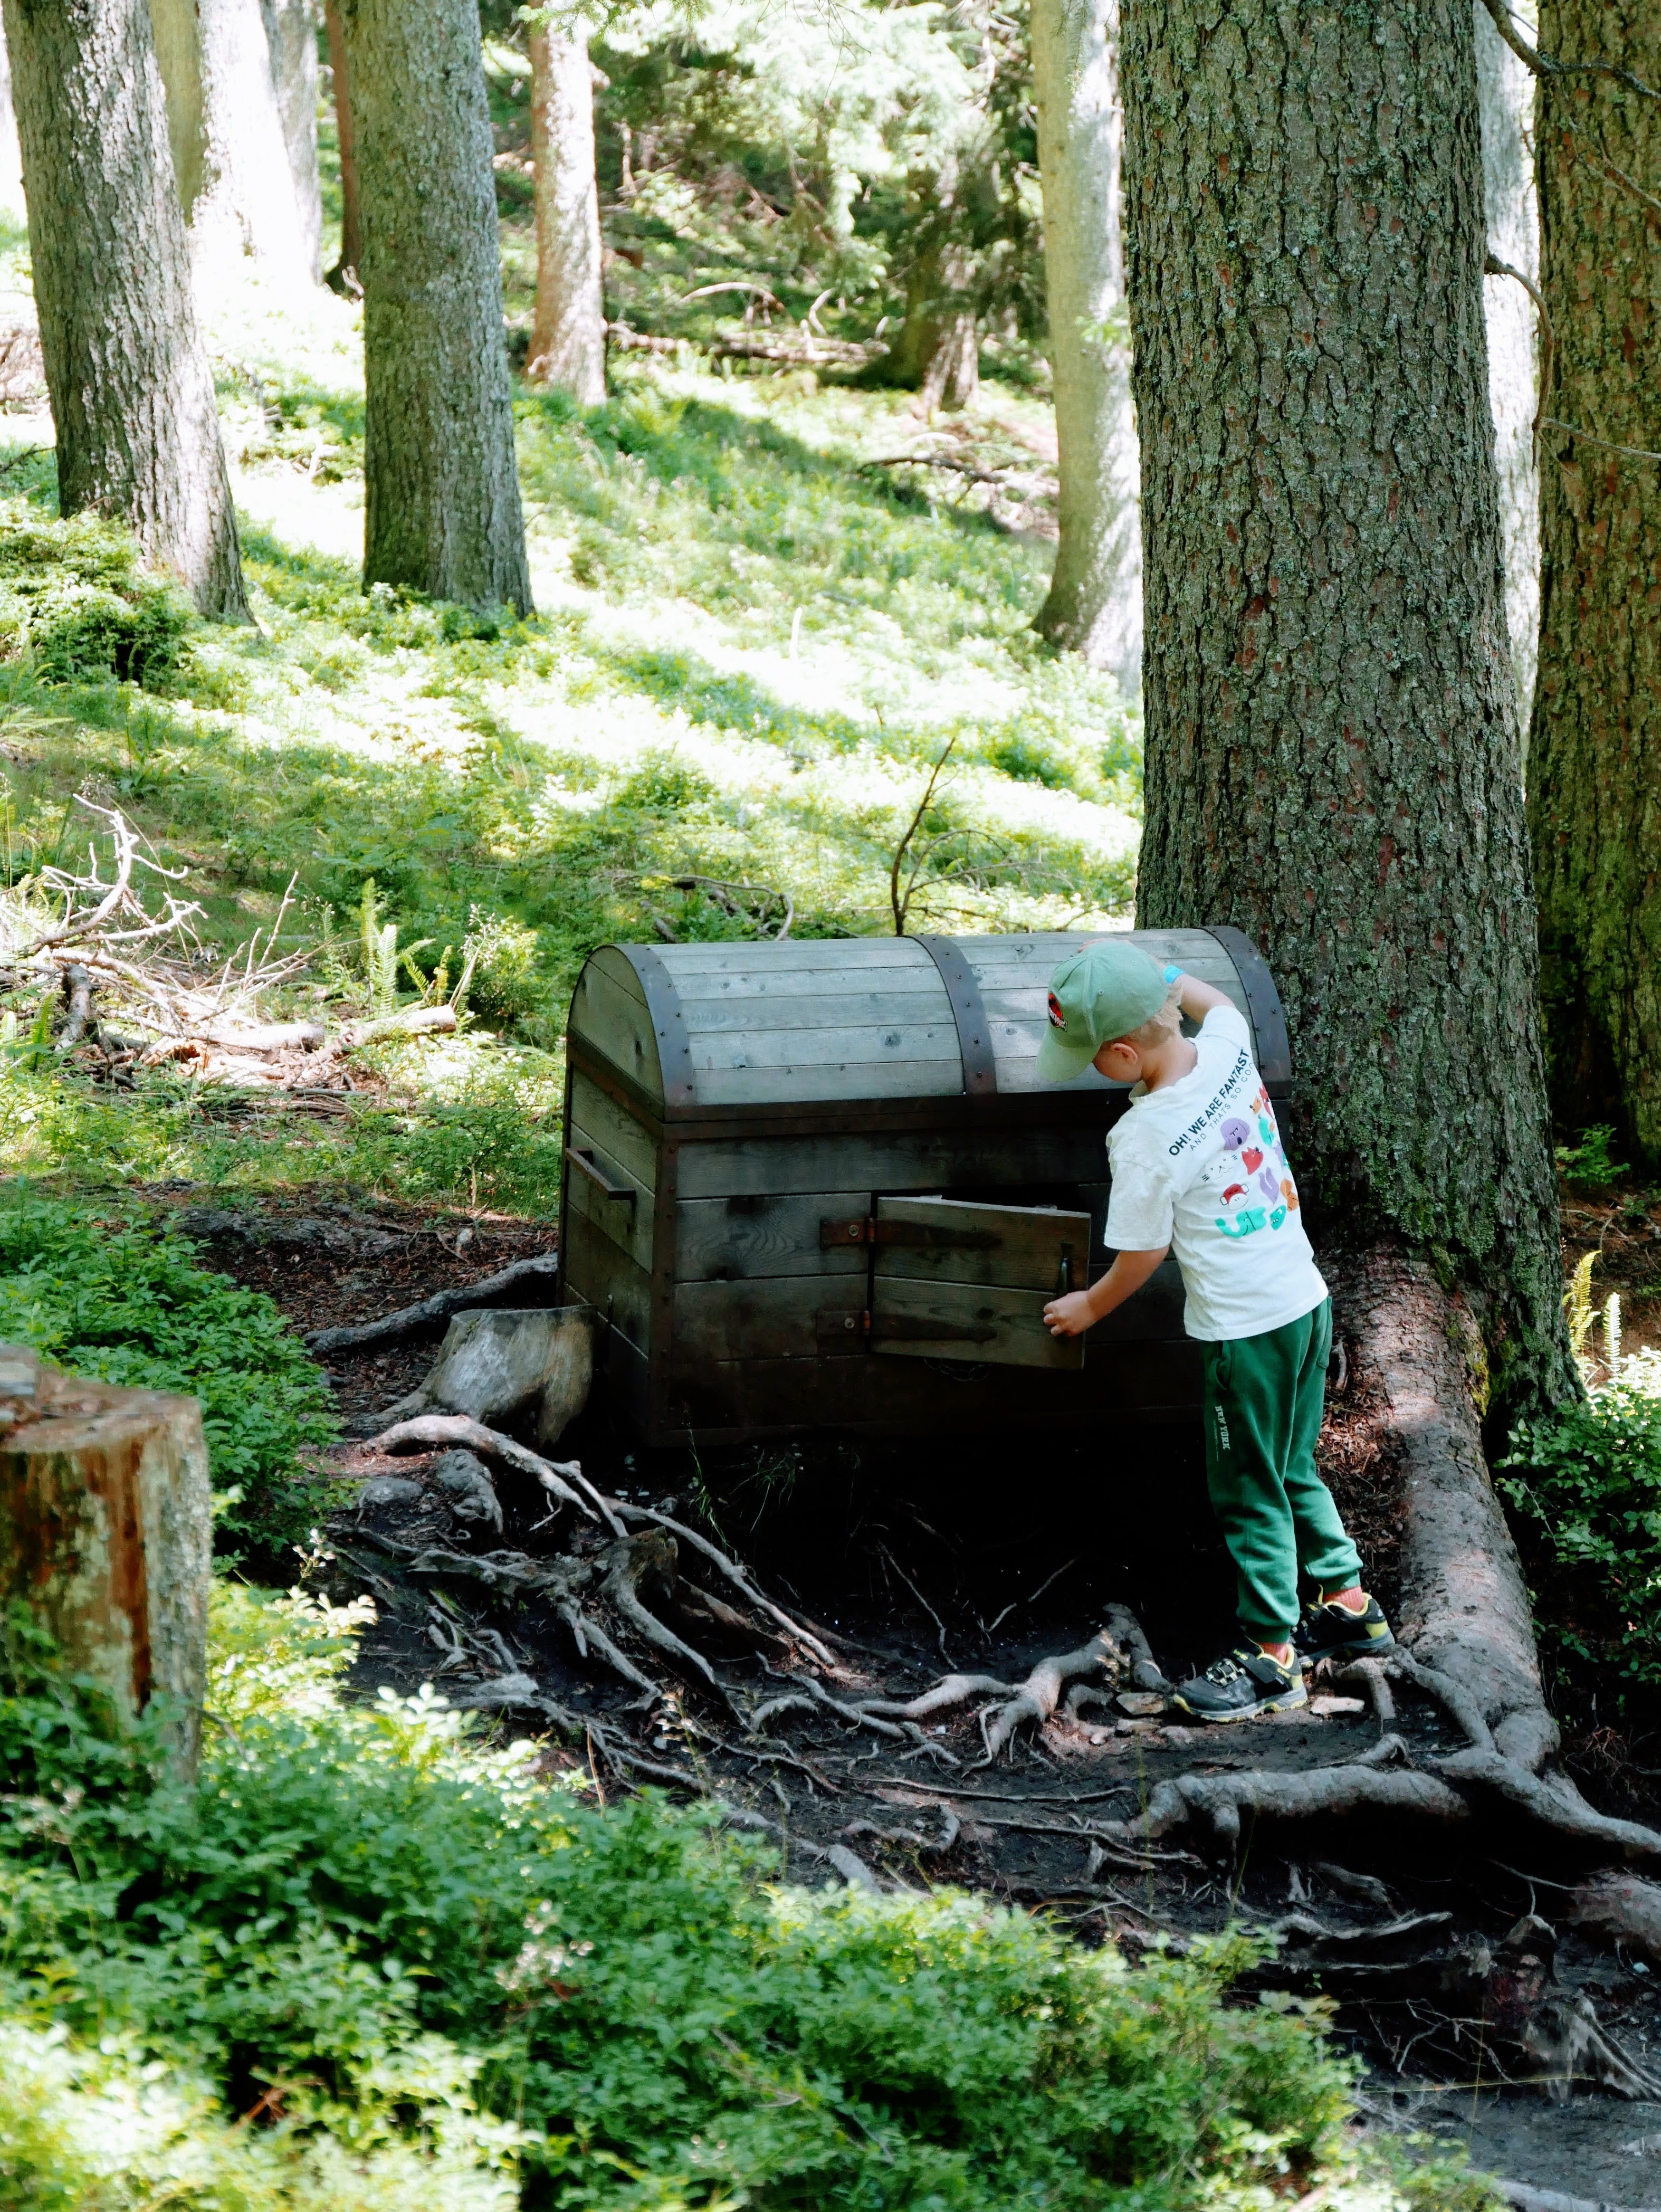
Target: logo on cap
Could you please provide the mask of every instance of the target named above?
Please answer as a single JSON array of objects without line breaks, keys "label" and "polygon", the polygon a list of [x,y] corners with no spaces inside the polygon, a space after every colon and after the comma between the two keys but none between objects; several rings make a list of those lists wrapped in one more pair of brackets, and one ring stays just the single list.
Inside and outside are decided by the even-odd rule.
[{"label": "logo on cap", "polygon": [[1051,991],[1048,995],[1048,1011],[1050,1025],[1063,1031],[1067,1027],[1066,1018],[1055,993]]}]

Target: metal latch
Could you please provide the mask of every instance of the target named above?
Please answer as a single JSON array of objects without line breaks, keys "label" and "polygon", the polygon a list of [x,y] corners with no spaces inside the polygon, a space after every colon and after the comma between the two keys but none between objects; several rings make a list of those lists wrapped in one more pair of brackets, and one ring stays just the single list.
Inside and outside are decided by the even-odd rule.
[{"label": "metal latch", "polygon": [[913,1223],[897,1219],[863,1216],[821,1219],[820,1248],[825,1250],[861,1245],[925,1250],[987,1251],[1000,1249],[1003,1240],[994,1231]]}]

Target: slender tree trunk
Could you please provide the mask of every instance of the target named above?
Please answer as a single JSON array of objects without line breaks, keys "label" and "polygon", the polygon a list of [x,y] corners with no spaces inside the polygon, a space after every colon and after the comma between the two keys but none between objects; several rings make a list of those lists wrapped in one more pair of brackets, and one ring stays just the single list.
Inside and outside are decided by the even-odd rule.
[{"label": "slender tree trunk", "polygon": [[484,611],[508,607],[528,613],[531,602],[502,318],[497,218],[477,0],[343,0],[358,164],[365,313],[367,516],[364,580],[407,586]]},{"label": "slender tree trunk", "polygon": [[169,135],[195,268],[210,285],[248,258],[280,282],[308,281],[314,274],[296,198],[260,0],[149,0],[168,106]]},{"label": "slender tree trunk", "polygon": [[1262,945],[1285,1000],[1300,1091],[1299,1156],[1319,1216],[1346,1241],[1402,1239],[1467,1285],[1482,1313],[1499,1412],[1574,1389],[1561,1312],[1561,1263],[1536,1012],[1535,934],[1501,564],[1483,324],[1481,157],[1470,0],[1312,0],[1292,11],[1270,0],[1126,0],[1124,16],[1128,270],[1143,466],[1147,781],[1140,913],[1144,926],[1232,922]]},{"label": "slender tree trunk", "polygon": [[262,13],[271,58],[278,112],[294,186],[301,246],[306,272],[313,282],[320,274],[321,201],[317,123],[319,73],[317,34],[319,18],[316,0],[262,0]]},{"label": "slender tree trunk", "polygon": [[[1529,809],[1539,890],[1546,1032],[1554,1104],[1567,1126],[1615,1122],[1646,1162],[1661,1160],[1661,881],[1654,859],[1661,842],[1661,465],[1609,450],[1617,445],[1661,450],[1661,218],[1607,175],[1600,154],[1654,193],[1661,184],[1661,108],[1609,82],[1574,77],[1540,86],[1542,288],[1555,336],[1555,373],[1542,448],[1542,626],[1531,739]],[[1548,0],[1540,17],[1542,49],[1561,59],[1608,58],[1654,83],[1661,74],[1661,14],[1650,0]],[[1573,438],[1553,424],[1566,422],[1605,444]]]},{"label": "slender tree trunk", "polygon": [[338,260],[326,280],[335,289],[345,291],[359,291],[356,275],[362,251],[356,148],[351,112],[350,69],[345,33],[338,0],[323,0],[332,86],[332,97],[336,118],[342,206],[342,231]]},{"label": "slender tree trunk", "polygon": [[601,246],[593,125],[593,75],[585,34],[561,35],[539,28],[531,33],[532,145],[535,178],[538,270],[529,375],[548,384],[565,387],[582,406],[599,405],[605,397]]},{"label": "slender tree trunk", "polygon": [[1141,553],[1138,503],[1139,467],[1124,294],[1120,197],[1122,120],[1117,82],[1120,0],[1031,0],[1031,40],[1043,205],[1043,236],[1060,479],[1060,537],[1050,590],[1034,625],[1040,634],[1115,674],[1127,694],[1141,689]]},{"label": "slender tree trunk", "polygon": [[919,411],[929,414],[943,404],[957,410],[971,405],[979,388],[978,328],[970,291],[972,274],[969,253],[952,235],[958,186],[957,163],[952,159],[935,175],[913,179],[913,199],[922,206],[913,260],[908,277],[905,315],[889,369],[894,381],[917,390]]},{"label": "slender tree trunk", "polygon": [[[1534,309],[1527,291],[1513,276],[1489,276],[1484,288],[1489,377],[1506,580],[1506,599],[1522,729],[1527,731],[1533,692],[1539,623],[1539,479],[1534,436],[1538,380]],[[1482,0],[1473,0],[1488,253],[1537,283],[1539,259],[1538,208],[1534,174],[1534,76],[1501,40]]]},{"label": "slender tree trunk", "polygon": [[13,68],[43,356],[56,425],[59,501],[64,514],[90,509],[128,522],[150,560],[175,573],[204,615],[247,620],[234,519],[209,365],[196,323],[183,222],[168,158],[165,102],[145,0],[4,0],[4,27]]}]

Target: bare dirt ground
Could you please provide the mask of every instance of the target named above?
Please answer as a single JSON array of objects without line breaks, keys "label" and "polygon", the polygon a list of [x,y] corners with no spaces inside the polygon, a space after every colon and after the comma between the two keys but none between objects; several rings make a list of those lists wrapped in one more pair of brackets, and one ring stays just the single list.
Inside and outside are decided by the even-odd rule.
[{"label": "bare dirt ground", "polygon": [[[393,1503],[350,1509],[331,1526],[337,1595],[372,1593],[380,1618],[363,1640],[356,1684],[489,1698],[489,1680],[520,1669],[579,1725],[549,1741],[550,1766],[581,1765],[605,1796],[645,1784],[702,1793],[776,1838],[796,1879],[958,1885],[1066,1920],[1082,1942],[1179,1945],[1240,1925],[1275,1931],[1277,1950],[1242,1986],[1334,2000],[1339,2031],[1367,2063],[1366,2104],[1376,2121],[1470,2144],[1475,2163],[1533,2185],[1631,2207],[1655,2202],[1661,2105],[1588,2095],[1555,2105],[1530,2086],[1492,2028],[1496,1960],[1529,1916],[1565,1993],[1589,1996],[1606,2032],[1640,2069],[1661,2068],[1661,1973],[1560,1923],[1578,1869],[1494,1827],[1457,1851],[1385,1828],[1244,1832],[1237,1854],[1125,1845],[1100,1826],[1135,1814],[1163,1778],[1243,1767],[1313,1768],[1354,1757],[1379,1731],[1351,1686],[1317,1683],[1310,1711],[1226,1729],[1188,1726],[1159,1698],[1124,1689],[1062,1711],[988,1765],[974,1699],[908,1731],[856,1724],[822,1704],[746,1732],[745,1717],[810,1673],[791,1637],[706,1608],[714,1576],[654,1601],[661,1620],[711,1660],[721,1690],[607,1625],[669,1693],[652,1700],[578,1650],[551,1598],[492,1596],[471,1573],[411,1570],[422,1549],[600,1560],[611,1536],[565,1512],[551,1529],[548,1498],[532,1476],[497,1468],[501,1534],[462,1523],[428,1476],[437,1455],[350,1443],[334,1455],[346,1480],[393,1475],[420,1487]],[[1207,1510],[1198,1431],[1129,1431],[1062,1450],[1019,1435],[883,1448],[829,1438],[708,1459],[637,1451],[594,1407],[559,1443],[603,1492],[703,1529],[836,1656],[824,1686],[838,1700],[911,1698],[953,1670],[1019,1685],[1037,1659],[1086,1643],[1111,1602],[1132,1607],[1172,1680],[1214,1656],[1232,1620],[1230,1569]],[[272,1296],[302,1331],[369,1319],[549,1249],[551,1226],[392,1206],[308,1202],[256,1211],[181,1189],[165,1193],[211,1264]],[[1386,1607],[1392,1597],[1398,1504],[1363,1391],[1335,1375],[1322,1460]],[[374,1410],[411,1389],[432,1364],[432,1335],[330,1366],[344,1418]],[[1581,1786],[1613,1809],[1654,1817],[1654,1787],[1608,1739],[1570,1747]],[[1457,1741],[1440,1711],[1407,1695],[1396,1723],[1427,1750]],[[503,1724],[534,1735],[544,1724],[520,1711]]]}]

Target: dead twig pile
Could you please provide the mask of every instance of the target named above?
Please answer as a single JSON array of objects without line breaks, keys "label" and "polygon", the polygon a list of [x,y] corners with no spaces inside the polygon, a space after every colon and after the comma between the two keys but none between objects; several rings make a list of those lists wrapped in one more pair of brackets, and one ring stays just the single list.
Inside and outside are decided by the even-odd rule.
[{"label": "dead twig pile", "polygon": [[[211,956],[197,933],[203,908],[174,890],[186,877],[150,856],[122,812],[81,795],[76,802],[103,823],[110,851],[101,857],[97,836],[89,842],[84,873],[50,865],[0,893],[0,988],[14,991],[43,980],[59,984],[64,1018],[52,1043],[58,1054],[94,1050],[104,1072],[116,1074],[175,1062],[210,1082],[258,1086],[280,1082],[270,1056],[298,1048],[324,1064],[380,1037],[454,1031],[459,1021],[453,1005],[410,1006],[373,1018],[348,1021],[331,1033],[320,1019],[275,1021],[265,1018],[262,1004],[269,994],[295,982],[313,963],[315,947],[280,953],[277,949],[295,897],[292,878],[273,920],[221,961]],[[137,887],[148,877],[160,887],[161,912],[151,913]]]}]

